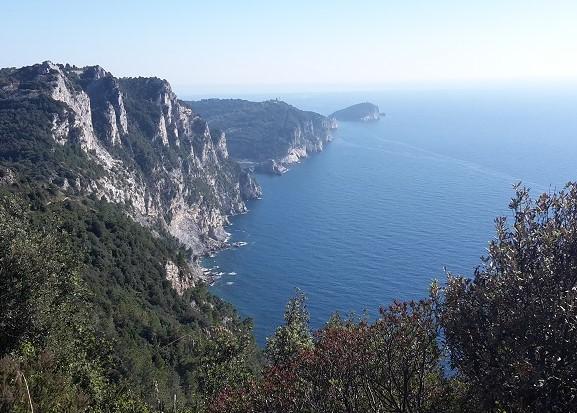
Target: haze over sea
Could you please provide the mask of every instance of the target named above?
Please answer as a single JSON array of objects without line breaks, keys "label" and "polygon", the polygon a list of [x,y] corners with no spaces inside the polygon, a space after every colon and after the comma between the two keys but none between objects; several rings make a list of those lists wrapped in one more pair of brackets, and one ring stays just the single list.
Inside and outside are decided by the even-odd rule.
[{"label": "haze over sea", "polygon": [[[218,265],[225,274],[212,288],[216,294],[234,304],[242,315],[254,318],[256,338],[262,345],[282,321],[284,305],[298,287],[306,293],[313,327],[320,327],[334,311],[360,313],[366,309],[372,314],[395,299],[417,299],[426,296],[432,279],[445,280],[444,266],[450,272],[471,276],[494,233],[494,218],[506,214],[514,182],[522,181],[536,193],[562,188],[568,180],[577,180],[577,90],[503,88],[487,90],[415,91],[365,92],[278,96],[297,107],[328,114],[347,105],[367,100],[377,104],[386,115],[380,122],[366,124],[341,122],[334,140],[323,152],[308,159],[281,177],[258,176],[264,192],[263,199],[249,204],[250,213],[232,219],[232,240],[248,242],[245,247],[224,251],[204,262],[206,266]],[[264,99],[264,96],[252,96],[248,99]]]}]

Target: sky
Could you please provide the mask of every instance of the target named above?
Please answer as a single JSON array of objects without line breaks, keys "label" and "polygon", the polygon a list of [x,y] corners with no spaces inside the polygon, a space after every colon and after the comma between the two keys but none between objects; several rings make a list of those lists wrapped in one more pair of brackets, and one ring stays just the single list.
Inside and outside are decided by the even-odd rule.
[{"label": "sky", "polygon": [[122,0],[76,1],[52,0],[1,0],[0,47],[0,67],[29,65],[46,60],[80,66],[99,64],[117,76],[157,76],[169,80],[174,87],[183,91],[233,90],[286,90],[303,91],[413,85],[462,84],[485,82],[577,82],[577,0],[486,0],[482,1],[460,0],[317,0],[263,1],[185,0],[145,1]]}]

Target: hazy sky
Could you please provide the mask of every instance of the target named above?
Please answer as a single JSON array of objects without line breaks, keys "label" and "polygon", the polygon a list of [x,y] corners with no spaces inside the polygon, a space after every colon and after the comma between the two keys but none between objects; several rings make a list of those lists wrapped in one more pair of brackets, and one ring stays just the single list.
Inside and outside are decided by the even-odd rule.
[{"label": "hazy sky", "polygon": [[577,0],[485,0],[481,1],[417,0],[373,1],[353,0],[227,1],[219,0],[129,1],[125,0],[69,1],[0,0],[2,4],[0,31],[0,66],[20,66],[48,60],[79,65],[100,64],[117,76],[155,75],[167,79],[178,88],[216,89],[231,86],[239,87],[311,89],[333,87],[342,88],[383,85],[457,83],[484,81],[565,81],[577,79]]}]

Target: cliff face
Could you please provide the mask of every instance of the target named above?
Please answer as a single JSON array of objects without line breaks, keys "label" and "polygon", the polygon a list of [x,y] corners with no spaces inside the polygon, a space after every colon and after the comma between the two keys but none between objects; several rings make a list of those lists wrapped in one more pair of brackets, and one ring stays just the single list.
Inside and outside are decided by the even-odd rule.
[{"label": "cliff face", "polygon": [[[100,67],[79,68],[45,63],[19,69],[4,69],[0,71],[0,114],[9,126],[1,130],[0,162],[18,175],[32,175],[40,173],[42,179],[65,193],[96,196],[124,206],[131,217],[145,225],[165,229],[192,250],[192,255],[196,257],[222,245],[226,237],[227,216],[244,212],[246,208],[244,200],[260,196],[260,189],[251,176],[229,158],[225,136],[221,133],[212,134],[207,123],[188,106],[177,99],[168,82],[155,78],[117,79]],[[29,166],[35,159],[41,159],[36,168]]]},{"label": "cliff face", "polygon": [[[99,67],[80,68],[46,63],[18,69],[0,69],[0,278],[3,302],[22,320],[35,321],[11,330],[13,322],[3,316],[0,337],[4,353],[33,341],[37,352],[28,359],[34,365],[41,361],[35,354],[51,353],[54,357],[37,378],[41,382],[55,378],[65,384],[58,397],[31,396],[39,411],[61,411],[53,402],[67,399],[72,410],[96,410],[116,403],[117,383],[134,391],[137,406],[170,406],[178,400],[178,408],[195,411],[212,395],[207,388],[207,371],[234,371],[235,377],[248,374],[257,353],[250,339],[250,325],[240,320],[232,308],[196,283],[204,274],[195,259],[208,250],[222,246],[228,215],[246,211],[245,199],[260,195],[260,187],[228,155],[225,134],[211,132],[204,120],[176,98],[167,82],[156,78],[118,79]],[[214,359],[214,349],[220,349],[223,336],[240,349],[229,357]],[[61,373],[59,366],[73,362],[86,372]],[[12,412],[11,401],[0,403]]]},{"label": "cliff face", "polygon": [[328,117],[341,121],[366,122],[375,121],[379,120],[381,115],[378,106],[374,104],[367,102],[356,104],[340,110],[333,113]]},{"label": "cliff face", "polygon": [[331,131],[337,127],[335,121],[313,112],[302,111],[281,101],[275,100],[260,102],[253,102],[237,99],[207,99],[190,103],[191,107],[205,118],[213,128],[217,128],[226,132],[228,140],[230,156],[246,165],[254,166],[259,171],[280,174],[285,172],[288,167],[313,153],[321,151],[331,139]]}]

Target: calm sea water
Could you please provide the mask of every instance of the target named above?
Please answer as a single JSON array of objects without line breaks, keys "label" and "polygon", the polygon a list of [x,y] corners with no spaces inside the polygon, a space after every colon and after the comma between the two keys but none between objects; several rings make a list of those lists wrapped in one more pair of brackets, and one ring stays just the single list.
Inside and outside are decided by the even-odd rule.
[{"label": "calm sea water", "polygon": [[254,318],[256,339],[262,344],[281,322],[285,304],[298,287],[307,295],[312,325],[319,328],[335,310],[343,313],[368,311],[372,314],[395,299],[414,299],[426,296],[432,279],[445,280],[444,268],[451,272],[471,275],[494,233],[494,217],[506,214],[514,183],[521,180],[536,193],[562,187],[567,181],[577,179],[577,95],[576,91],[514,89],[485,91],[394,92],[280,96],[296,106],[326,114],[353,103],[368,100],[378,104],[387,116],[378,123],[360,124],[342,122],[334,140],[325,151],[307,160],[282,177],[258,176],[264,192],[263,199],[249,204],[250,213],[234,218],[230,231],[234,240],[248,242],[243,248],[223,252],[204,264],[219,266],[226,275],[214,285],[213,292],[236,305],[241,315]]}]

